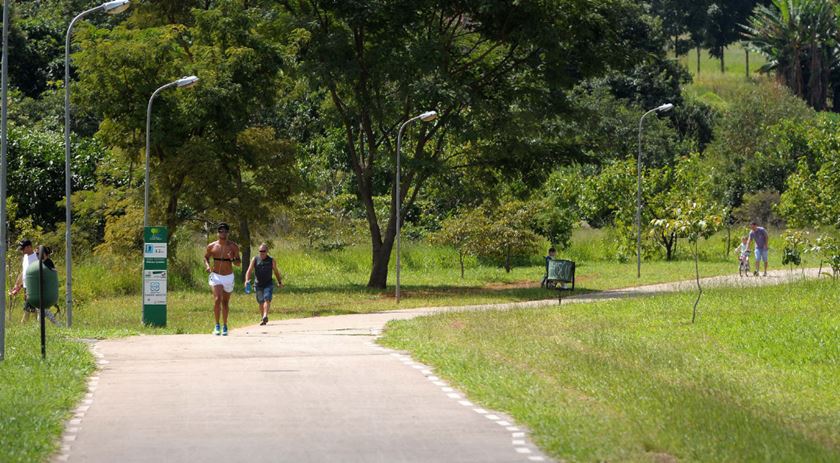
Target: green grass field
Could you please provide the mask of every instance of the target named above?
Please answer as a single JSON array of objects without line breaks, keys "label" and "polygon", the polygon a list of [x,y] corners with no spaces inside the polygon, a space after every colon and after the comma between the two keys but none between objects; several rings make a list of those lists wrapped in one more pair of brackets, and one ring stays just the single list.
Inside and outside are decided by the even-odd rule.
[{"label": "green grass field", "polygon": [[[102,338],[143,333],[150,334],[203,333],[212,329],[212,300],[199,254],[194,251],[192,256],[182,249],[180,257],[193,261],[191,281],[175,283],[183,289],[171,291],[168,296],[167,328],[148,328],[141,325],[140,277],[122,264],[104,259],[81,266],[74,276],[74,331],[79,337]],[[403,268],[401,274],[401,308],[511,302],[553,298],[555,293],[538,288],[544,269],[540,254],[523,262],[509,273],[502,268],[469,257],[464,279],[460,277],[456,255],[453,250],[408,242],[403,251]],[[363,245],[329,253],[287,246],[273,251],[284,277],[285,287],[274,296],[272,319],[373,312],[397,308],[393,285],[385,290],[367,289],[369,257]],[[642,279],[636,279],[636,263],[611,261],[606,232],[598,230],[580,230],[575,233],[574,244],[569,250],[560,251],[559,256],[575,260],[577,264],[577,293],[691,279],[695,276],[693,264],[683,250],[678,252],[679,259],[672,262],[646,259],[642,265]],[[726,260],[722,236],[715,236],[702,244],[701,276],[713,276],[737,272],[734,254]],[[245,295],[238,283],[231,300],[230,327],[239,327],[260,321],[254,295]],[[13,334],[21,319],[19,301],[12,309],[10,328]],[[388,283],[392,285],[395,279],[393,267]]]},{"label": "green grass field", "polygon": [[[200,245],[179,250],[181,258],[189,263],[187,275],[172,282],[177,289],[168,294],[168,323],[166,328],[144,327],[141,323],[141,309],[139,258],[134,269],[123,260],[105,257],[80,263],[74,271],[74,322],[72,330],[48,327],[49,339],[48,362],[42,362],[38,355],[37,322],[22,324],[20,300],[10,305],[6,336],[8,359],[0,364],[0,462],[43,461],[53,450],[64,421],[84,388],[83,380],[93,369],[92,357],[84,345],[72,339],[112,337],[145,334],[209,333],[213,326],[212,299],[201,264]],[[454,250],[408,242],[404,247],[400,308],[497,303],[554,298],[556,293],[538,287],[544,270],[541,253],[522,261],[508,274],[500,267],[470,258],[462,280]],[[375,312],[397,308],[392,285],[385,291],[366,288],[370,257],[364,245],[327,253],[285,244],[271,251],[279,263],[287,287],[275,294],[271,320],[339,314]],[[647,260],[643,263],[641,280],[635,277],[635,262],[613,262],[607,233],[599,230],[577,230],[571,248],[560,252],[558,256],[577,260],[577,293],[688,279],[694,276],[693,262],[680,250],[676,261]],[[702,243],[701,275],[710,276],[737,272],[734,256],[724,257],[724,240],[717,236]],[[238,328],[259,323],[258,308],[253,296],[244,294],[239,283],[231,301],[230,327]],[[770,246],[780,246],[774,235]],[[388,282],[394,284],[393,269]]]},{"label": "green grass field", "polygon": [[709,290],[703,298],[697,324],[690,324],[693,294],[677,294],[629,300],[538,309],[473,313],[450,313],[388,324],[382,344],[410,351],[415,358],[426,363],[480,404],[507,412],[532,430],[536,442],[551,455],[564,461],[754,461],[819,462],[840,461],[840,311],[837,303],[840,286],[833,281],[809,282],[769,288]]},{"label": "green grass field", "polygon": [[[685,55],[679,57],[679,62],[685,66],[695,76],[702,75],[721,74],[720,65],[720,60],[709,55],[707,50],[701,50],[700,61],[700,70],[698,74],[697,65],[697,53],[696,49],[692,49]],[[734,44],[726,48],[724,55],[724,66],[725,74],[735,75],[741,77],[746,77],[746,52],[743,46],[739,44]],[[749,58],[750,75],[753,76],[757,75],[760,68],[766,63],[766,58],[762,55],[751,51]]]},{"label": "green grass field", "polygon": [[42,360],[40,354],[40,332],[35,323],[25,327],[17,326],[7,334],[6,359],[0,363],[0,461],[7,463],[28,463],[46,460],[58,446],[58,437],[61,433],[70,410],[76,406],[86,389],[86,377],[95,370],[93,357],[84,343],[71,337],[71,332],[50,329],[47,347],[47,361]]}]

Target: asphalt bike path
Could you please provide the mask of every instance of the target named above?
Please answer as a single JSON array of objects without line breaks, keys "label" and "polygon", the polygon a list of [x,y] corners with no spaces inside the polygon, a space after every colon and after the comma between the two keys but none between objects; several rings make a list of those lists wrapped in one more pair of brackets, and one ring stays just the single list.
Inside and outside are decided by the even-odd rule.
[{"label": "asphalt bike path", "polygon": [[[207,335],[138,336],[97,342],[93,348],[100,369],[88,380],[89,391],[67,423],[59,452],[52,461],[65,462],[450,462],[511,462],[552,461],[533,445],[526,430],[504,414],[481,408],[435,375],[430,367],[417,363],[406,354],[378,346],[374,341],[388,321],[447,311],[512,309],[557,305],[557,299],[518,303],[400,310],[381,313],[284,320],[234,330],[226,337]],[[697,283],[690,281],[564,297],[563,304],[694,289]],[[816,277],[816,269],[804,272],[774,271],[766,277],[720,277],[703,279],[704,288],[723,285],[773,285],[797,278]]]}]

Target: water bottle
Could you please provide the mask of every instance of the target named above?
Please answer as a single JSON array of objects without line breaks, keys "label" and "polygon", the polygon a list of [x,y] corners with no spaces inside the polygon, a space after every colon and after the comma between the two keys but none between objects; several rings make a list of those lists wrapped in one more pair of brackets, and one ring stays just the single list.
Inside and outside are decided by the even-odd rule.
[{"label": "water bottle", "polygon": [[248,280],[245,285],[245,292],[246,294],[250,294],[251,290],[251,282],[252,281]]}]

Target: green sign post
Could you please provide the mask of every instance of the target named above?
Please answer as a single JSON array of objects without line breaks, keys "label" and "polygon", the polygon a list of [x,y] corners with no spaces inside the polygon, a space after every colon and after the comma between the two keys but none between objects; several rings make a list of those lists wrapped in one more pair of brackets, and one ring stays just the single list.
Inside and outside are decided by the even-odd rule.
[{"label": "green sign post", "polygon": [[162,327],[166,326],[167,259],[167,245],[168,231],[166,227],[160,226],[144,227],[143,274],[143,311],[142,320],[145,325]]}]

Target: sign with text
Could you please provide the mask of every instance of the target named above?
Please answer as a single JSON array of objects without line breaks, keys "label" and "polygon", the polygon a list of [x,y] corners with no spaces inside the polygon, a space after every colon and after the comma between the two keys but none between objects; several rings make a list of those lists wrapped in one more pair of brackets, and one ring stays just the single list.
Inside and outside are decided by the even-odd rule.
[{"label": "sign with text", "polygon": [[143,323],[152,326],[166,326],[167,260],[167,245],[168,231],[166,227],[158,226],[144,227],[143,268]]},{"label": "sign with text", "polygon": [[167,270],[144,270],[144,305],[166,305],[167,279]]},{"label": "sign with text", "polygon": [[144,259],[167,259],[167,243],[146,243],[144,246]]}]

